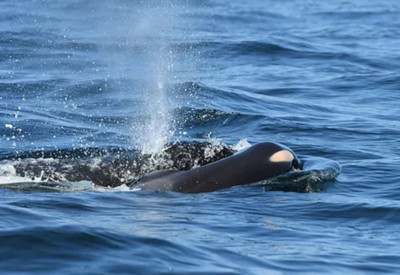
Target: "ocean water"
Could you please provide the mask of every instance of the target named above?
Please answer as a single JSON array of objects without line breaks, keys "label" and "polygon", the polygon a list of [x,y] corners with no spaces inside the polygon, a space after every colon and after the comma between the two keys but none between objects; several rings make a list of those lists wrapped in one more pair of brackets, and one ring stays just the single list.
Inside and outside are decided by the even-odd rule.
[{"label": "ocean water", "polygon": [[[397,273],[400,267],[400,43],[400,2],[392,0],[307,1],[226,1],[165,0],[131,1],[36,0],[20,1],[2,0],[0,7],[0,274],[193,274],[370,273]],[[222,148],[241,148],[263,141],[279,142],[292,148],[305,163],[305,171],[293,173],[261,184],[237,187],[209,193],[191,194],[130,190],[125,184],[140,174],[170,165],[160,154],[170,144],[210,143],[203,153],[215,154]],[[116,184],[112,188],[93,184],[100,176]],[[192,156],[185,160],[195,166],[198,156]]]}]

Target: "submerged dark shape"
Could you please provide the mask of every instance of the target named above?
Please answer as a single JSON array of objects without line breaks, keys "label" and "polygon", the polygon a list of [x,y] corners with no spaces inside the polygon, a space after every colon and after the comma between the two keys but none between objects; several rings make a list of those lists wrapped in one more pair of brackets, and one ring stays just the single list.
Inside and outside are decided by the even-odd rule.
[{"label": "submerged dark shape", "polygon": [[62,149],[54,151],[39,151],[27,152],[16,155],[0,161],[0,166],[12,166],[15,171],[15,175],[24,178],[28,181],[35,180],[45,182],[71,182],[88,181],[92,182],[96,185],[107,187],[116,187],[133,181],[139,177],[157,170],[168,169],[186,170],[207,164],[229,156],[235,153],[235,150],[223,145],[213,144],[206,142],[182,142],[168,145],[163,151],[156,155],[143,155],[138,151],[119,148],[94,148]]},{"label": "submerged dark shape", "polygon": [[294,169],[299,169],[300,165],[296,155],[288,148],[280,144],[268,142],[264,142],[255,145],[242,152],[233,155],[222,159],[187,171],[169,170],[156,171],[145,176],[131,185],[133,187],[148,190],[157,190],[172,191],[186,193],[210,192],[234,186],[248,184],[272,178],[288,172]]}]

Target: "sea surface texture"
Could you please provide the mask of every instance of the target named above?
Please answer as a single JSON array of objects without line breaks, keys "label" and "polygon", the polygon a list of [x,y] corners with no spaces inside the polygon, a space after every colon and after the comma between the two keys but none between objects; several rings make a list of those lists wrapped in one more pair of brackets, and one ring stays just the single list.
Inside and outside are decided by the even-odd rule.
[{"label": "sea surface texture", "polygon": [[[319,1],[301,0],[196,1],[192,0],[107,1],[83,0],[25,1],[1,0],[0,8],[0,274],[233,274],[330,273],[334,274],[399,273],[400,266],[400,1],[384,0]],[[269,181],[207,193],[187,194],[129,189],[129,183],[149,172],[164,168],[188,169],[216,159],[223,150],[239,150],[263,141],[279,142],[293,148],[306,168]]]}]

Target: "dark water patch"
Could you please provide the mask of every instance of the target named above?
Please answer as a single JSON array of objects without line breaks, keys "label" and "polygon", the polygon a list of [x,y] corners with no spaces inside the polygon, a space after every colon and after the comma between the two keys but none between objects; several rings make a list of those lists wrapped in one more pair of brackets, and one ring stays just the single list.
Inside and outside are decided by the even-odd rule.
[{"label": "dark water patch", "polygon": [[250,41],[230,41],[220,42],[212,40],[208,41],[205,41],[193,43],[186,43],[174,44],[169,47],[175,50],[183,50],[188,51],[197,50],[204,56],[220,58],[225,57],[256,56],[277,56],[281,55],[283,57],[289,58],[294,56],[306,48],[306,49],[310,46],[301,43],[291,42],[280,42]]},{"label": "dark water patch", "polygon": [[[316,213],[313,209],[304,209],[305,212],[312,211],[315,215],[314,217],[322,220],[328,218],[333,218],[341,220],[350,220],[352,224],[357,225],[357,224],[362,225],[366,223],[371,223],[371,220],[375,221],[376,224],[391,224],[399,222],[398,214],[399,208],[394,206],[390,201],[387,206],[383,205],[373,205],[365,203],[361,203],[356,201],[351,203],[343,204],[339,206],[331,207],[336,203],[332,201],[332,204],[322,203],[317,203],[313,206],[319,209]],[[374,204],[378,203],[374,200]],[[373,227],[373,224],[368,225]],[[303,212],[304,216],[307,214]]]},{"label": "dark water patch", "polygon": [[0,94],[7,94],[7,98],[11,99],[14,97],[21,99],[21,94],[25,96],[28,99],[37,97],[38,95],[42,95],[53,92],[57,84],[62,84],[66,81],[62,79],[56,80],[57,79],[49,80],[43,80],[39,82],[35,81],[25,81],[23,82],[19,81],[11,80],[6,76],[0,83]]},{"label": "dark water patch", "polygon": [[228,6],[224,6],[224,12],[216,13],[213,17],[216,21],[223,22],[230,24],[234,23],[235,24],[250,24],[255,26],[261,28],[263,24],[267,24],[276,20],[287,20],[288,18],[283,14],[275,12],[267,11],[260,9],[251,5],[244,5],[236,3]]},{"label": "dark water patch", "polygon": [[348,20],[352,21],[365,20],[367,19],[370,20],[375,17],[380,20],[381,20],[383,16],[385,17],[390,16],[394,16],[398,15],[398,11],[382,10],[376,10],[372,8],[371,10],[367,11],[337,11],[323,12],[319,12],[312,14],[315,15],[320,16],[326,18],[328,17],[341,20]]},{"label": "dark water patch", "polygon": [[48,217],[46,214],[35,211],[28,208],[23,204],[21,205],[8,204],[0,207],[0,212],[3,218],[3,222],[0,226],[0,231],[7,230],[12,230],[18,228],[24,227],[25,223],[28,222],[33,224],[45,221]]},{"label": "dark water patch", "polygon": [[[383,94],[390,95],[394,97],[398,96],[393,92],[393,87],[395,90],[396,85],[391,78],[386,78],[381,79],[380,75],[374,74],[369,74],[363,75],[355,74],[357,75],[345,76],[341,76],[330,80],[325,82],[324,85],[329,89],[338,92],[343,92],[347,93],[349,92],[358,94],[362,92],[364,95],[370,93],[375,93],[376,89],[381,90]],[[386,99],[378,96],[381,101]],[[363,97],[355,97],[360,99]]]},{"label": "dark water patch", "polygon": [[[289,97],[293,95],[297,95],[301,94],[303,97],[307,97],[309,94],[312,98],[317,93],[316,88],[310,87],[276,87],[278,88],[273,88],[265,89],[261,88],[259,89],[255,89],[254,92],[270,96],[274,96],[281,97],[285,96]],[[244,87],[231,87],[240,90],[244,90]],[[320,92],[325,94],[323,95],[330,97],[329,93]]]},{"label": "dark water patch", "polygon": [[180,126],[184,128],[195,127],[222,127],[230,125],[246,123],[255,123],[258,119],[263,118],[263,116],[257,115],[249,115],[237,113],[233,113],[210,109],[200,109],[182,108],[176,113],[181,117],[185,117],[180,122]]},{"label": "dark water patch", "polygon": [[[228,250],[189,246],[184,243],[177,243],[158,238],[143,237],[118,233],[107,230],[95,229],[78,225],[70,226],[33,227],[22,230],[0,232],[0,238],[2,242],[2,248],[0,252],[4,260],[1,264],[3,271],[9,272],[34,270],[36,272],[52,270],[54,272],[109,272],[130,273],[133,269],[140,273],[155,272],[160,274],[173,272],[179,274],[188,267],[200,273],[206,273],[210,272],[239,274],[243,267],[239,265],[221,264],[228,259],[235,259],[240,262],[252,266],[250,270],[257,270],[266,266],[262,262],[252,258],[233,253]],[[17,259],[23,255],[26,263],[22,266],[17,264]],[[6,251],[11,247],[20,247],[20,251]],[[75,250],[76,244],[85,248],[80,250]],[[50,270],[48,263],[52,263]],[[100,262],[99,259],[108,259]],[[196,261],[191,257],[195,255]],[[156,246],[159,250],[153,250]],[[152,264],[148,265],[150,260]]]},{"label": "dark water patch", "polygon": [[394,91],[400,89],[400,75],[399,77],[396,73],[390,72],[392,73],[388,73],[376,76],[373,80],[374,84],[374,86],[379,87],[382,91],[383,92],[388,92],[395,98],[392,98],[398,100],[399,94]]},{"label": "dark water patch", "polygon": [[15,51],[23,53],[30,57],[29,53],[33,54],[34,57],[36,53],[40,53],[44,50],[62,51],[87,52],[93,51],[97,50],[97,44],[93,43],[74,41],[71,39],[57,33],[38,31],[39,30],[31,31],[26,30],[24,31],[2,31],[1,34],[0,43],[4,48],[9,50],[13,49],[15,53]]},{"label": "dark water patch", "polygon": [[[3,271],[13,271],[18,270],[23,271],[34,270],[39,271],[50,262],[56,262],[68,260],[81,261],[93,260],[96,255],[95,249],[105,250],[120,249],[127,244],[122,239],[114,234],[103,232],[99,230],[93,232],[89,229],[78,226],[72,226],[58,227],[55,226],[51,227],[33,227],[11,231],[4,231],[0,232],[0,236],[2,244],[1,254],[3,259],[8,259],[1,263]],[[74,248],[77,243],[84,244],[86,251],[76,251]],[[18,268],[17,259],[22,256],[25,258],[25,265]],[[65,265],[53,264],[53,270],[64,269]],[[19,247],[19,250],[14,250],[14,252],[6,251],[11,247]]]},{"label": "dark water patch", "polygon": [[[247,60],[252,56],[262,58],[280,58],[284,62],[288,62],[284,60],[295,60],[309,64],[309,63],[322,60],[328,60],[331,62],[337,62],[343,66],[347,64],[352,65],[360,66],[362,70],[372,69],[373,70],[381,69],[389,70],[397,67],[396,63],[391,61],[382,62],[378,57],[371,56],[365,57],[357,53],[350,51],[337,51],[324,47],[316,48],[302,42],[286,41],[276,41],[272,42],[260,41],[241,41],[236,43],[227,41],[223,43],[222,42],[202,42],[199,44],[192,44],[179,46],[187,50],[192,50],[197,48],[207,55],[211,55],[218,58],[237,58],[241,57]],[[217,51],[213,54],[210,50]],[[260,60],[254,60],[254,62],[260,62]]]},{"label": "dark water patch", "polygon": [[249,55],[249,54],[256,55],[270,55],[277,54],[288,55],[288,54],[296,52],[295,50],[276,44],[256,41],[246,41],[236,45],[232,45],[231,48],[237,52],[238,54]]},{"label": "dark water patch", "polygon": [[317,52],[313,53],[310,53],[304,56],[304,57],[308,58],[323,59],[337,60],[341,62],[346,62],[363,65],[371,68],[382,69],[390,69],[396,67],[394,66],[398,67],[393,63],[389,62],[385,63],[383,63],[379,60],[375,60],[370,57],[371,58],[363,58],[359,56],[356,54],[341,52],[342,53],[332,52]]},{"label": "dark water patch", "polygon": [[[72,198],[70,197],[67,202],[66,200],[60,201],[54,198],[50,199],[44,199],[40,200],[34,199],[27,199],[23,201],[18,201],[10,202],[9,205],[27,209],[41,209],[45,211],[49,211],[57,209],[57,211],[61,211],[71,213],[94,212],[102,210],[96,206],[90,205],[89,201],[77,198]],[[34,190],[34,188],[31,189]]]},{"label": "dark water patch", "polygon": [[[286,99],[260,94],[251,93],[246,91],[233,89],[229,90],[216,89],[198,84],[199,83],[193,84],[189,83],[184,86],[188,92],[193,92],[198,99],[198,104],[203,102],[208,102],[208,106],[214,106],[225,111],[237,112],[243,115],[252,115],[256,117],[260,115],[266,115],[271,116],[270,112],[274,112],[279,110],[282,115],[282,110],[290,110],[291,112],[314,111],[320,113],[324,113],[328,115],[334,111],[330,108],[334,106],[322,106],[319,104],[314,104],[304,101],[299,102],[298,100],[292,99]],[[212,98],[219,98],[215,102],[207,100]],[[259,101],[266,103],[260,106]],[[236,105],[235,102],[241,102]],[[226,107],[228,104],[229,108]]]},{"label": "dark water patch", "polygon": [[65,100],[66,98],[75,100],[81,98],[86,98],[95,96],[102,97],[109,92],[108,87],[107,81],[103,80],[88,80],[86,81],[81,81],[78,83],[71,83],[71,85],[62,85],[62,89],[56,90],[51,96],[59,100]]}]

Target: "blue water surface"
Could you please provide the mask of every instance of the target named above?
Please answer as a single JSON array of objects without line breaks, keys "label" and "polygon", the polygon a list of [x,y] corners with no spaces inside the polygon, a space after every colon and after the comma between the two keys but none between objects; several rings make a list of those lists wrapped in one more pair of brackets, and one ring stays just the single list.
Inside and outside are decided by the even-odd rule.
[{"label": "blue water surface", "polygon": [[[254,274],[309,273],[397,273],[400,267],[400,43],[400,2],[394,0],[308,1],[266,1],[262,0],[234,1],[155,0],[147,1],[82,1],[2,0],[0,7],[0,274],[41,274]],[[293,188],[273,188],[269,185],[244,186],[200,194],[181,194],[170,192],[133,191],[125,186],[96,188],[91,182],[62,182],[58,185],[42,184],[43,178],[27,177],[17,173],[12,165],[33,152],[78,151],[85,155],[86,148],[133,150],[155,149],[166,141],[209,141],[227,146],[272,141],[287,145],[319,172],[276,180]],[[329,161],[340,163],[342,174],[324,178]]]}]

